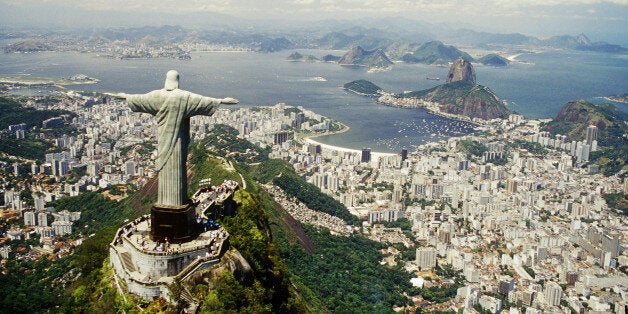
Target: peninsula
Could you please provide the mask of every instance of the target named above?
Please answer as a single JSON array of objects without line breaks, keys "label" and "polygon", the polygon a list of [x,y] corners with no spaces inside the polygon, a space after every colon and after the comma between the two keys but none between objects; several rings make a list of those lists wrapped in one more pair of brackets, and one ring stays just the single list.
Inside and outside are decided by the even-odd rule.
[{"label": "peninsula", "polygon": [[607,96],[603,98],[609,101],[617,102],[625,104],[628,104],[628,94],[626,93],[624,94],[608,96]]},{"label": "peninsula", "polygon": [[360,80],[345,84],[344,88],[360,94],[371,96],[375,93],[379,95],[378,102],[395,107],[412,108],[424,108],[433,113],[454,119],[467,121],[471,120],[479,122],[498,118],[502,119],[507,118],[511,112],[493,91],[486,87],[475,83],[475,72],[470,62],[462,58],[458,58],[452,65],[447,76],[446,84],[440,85],[433,88],[420,91],[409,92],[398,95],[381,91],[376,85],[368,81]]},{"label": "peninsula", "polygon": [[78,74],[74,75],[69,78],[58,78],[42,77],[38,77],[22,74],[16,75],[0,75],[0,84],[8,84],[16,86],[58,86],[58,87],[70,85],[97,84],[100,80],[88,76],[83,74]]}]

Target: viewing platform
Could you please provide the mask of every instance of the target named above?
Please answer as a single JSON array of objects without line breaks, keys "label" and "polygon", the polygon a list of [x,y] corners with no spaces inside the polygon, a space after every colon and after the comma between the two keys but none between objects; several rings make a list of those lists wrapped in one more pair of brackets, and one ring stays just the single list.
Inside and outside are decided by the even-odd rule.
[{"label": "viewing platform", "polygon": [[160,297],[170,300],[168,286],[177,280],[182,281],[195,272],[211,267],[219,263],[222,256],[229,248],[228,240],[229,236],[228,232],[205,214],[208,210],[212,212],[232,210],[236,207],[230,200],[238,187],[238,183],[231,181],[227,181],[219,186],[210,186],[201,188],[194,194],[193,201],[197,216],[193,225],[189,227],[199,231],[198,235],[192,240],[179,243],[171,243],[168,238],[156,239],[151,235],[151,215],[145,215],[127,223],[118,230],[114,239],[110,244],[110,261],[118,276],[126,282],[128,292],[135,294],[146,299],[154,299]]}]

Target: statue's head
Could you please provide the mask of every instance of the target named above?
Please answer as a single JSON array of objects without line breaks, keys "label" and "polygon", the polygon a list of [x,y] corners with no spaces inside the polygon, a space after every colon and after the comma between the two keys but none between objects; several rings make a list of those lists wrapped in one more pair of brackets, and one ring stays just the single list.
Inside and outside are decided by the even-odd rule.
[{"label": "statue's head", "polygon": [[175,70],[169,70],[166,75],[165,86],[164,88],[169,91],[176,89],[179,87],[179,75],[177,71]]}]

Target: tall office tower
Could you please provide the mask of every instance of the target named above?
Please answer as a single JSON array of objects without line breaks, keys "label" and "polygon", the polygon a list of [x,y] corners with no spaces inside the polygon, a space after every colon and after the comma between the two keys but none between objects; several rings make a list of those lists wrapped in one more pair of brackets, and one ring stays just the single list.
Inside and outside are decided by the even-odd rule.
[{"label": "tall office tower", "polygon": [[591,145],[594,140],[597,140],[598,130],[597,126],[593,125],[591,125],[587,127],[586,134],[586,143],[590,145]]}]

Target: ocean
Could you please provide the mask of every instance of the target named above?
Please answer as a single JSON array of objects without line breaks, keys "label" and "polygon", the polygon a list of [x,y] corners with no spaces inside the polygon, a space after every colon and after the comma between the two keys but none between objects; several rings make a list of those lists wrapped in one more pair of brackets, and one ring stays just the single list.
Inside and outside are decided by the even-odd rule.
[{"label": "ocean", "polygon": [[[404,147],[412,151],[414,146],[428,142],[471,132],[472,125],[435,116],[421,109],[394,108],[378,104],[374,99],[353,94],[342,89],[342,84],[359,79],[366,79],[391,92],[413,91],[432,87],[445,82],[425,79],[429,77],[446,77],[449,67],[396,63],[392,70],[372,73],[361,67],[346,67],[331,63],[311,63],[289,62],[284,59],[294,51],[283,51],[275,53],[234,52],[201,52],[192,54],[192,60],[150,59],[119,60],[98,57],[94,54],[45,52],[24,54],[0,54],[0,75],[21,74],[46,77],[69,77],[76,74],[84,74],[101,80],[98,84],[68,86],[69,89],[89,91],[110,92],[143,93],[162,87],[166,72],[171,69],[179,70],[181,77],[180,87],[204,95],[219,98],[230,96],[240,100],[239,106],[273,105],[282,102],[292,106],[301,106],[345,123],[351,128],[348,132],[317,138],[322,143],[356,149],[368,147],[375,151],[398,152]],[[552,118],[565,103],[571,100],[584,99],[597,103],[606,101],[600,97],[628,92],[628,56],[590,52],[550,51],[538,53],[521,54],[518,58],[523,63],[514,63],[504,68],[475,65],[477,82],[490,88],[507,103],[510,109],[531,118]],[[326,54],[342,55],[343,51],[297,50],[302,53],[321,57]],[[628,112],[628,105],[617,104],[622,110]],[[38,89],[24,92],[37,94]]]}]

